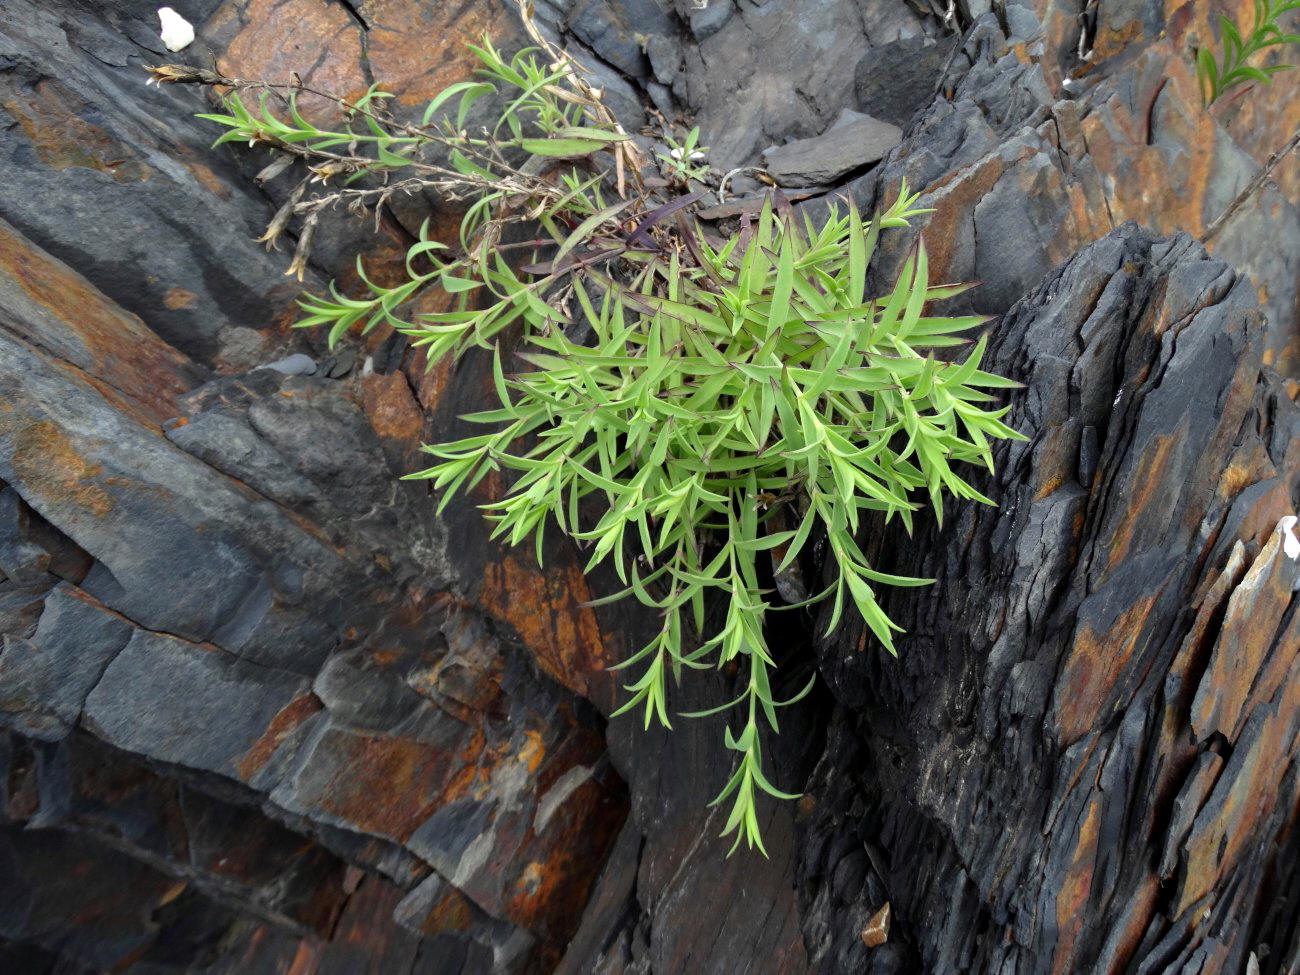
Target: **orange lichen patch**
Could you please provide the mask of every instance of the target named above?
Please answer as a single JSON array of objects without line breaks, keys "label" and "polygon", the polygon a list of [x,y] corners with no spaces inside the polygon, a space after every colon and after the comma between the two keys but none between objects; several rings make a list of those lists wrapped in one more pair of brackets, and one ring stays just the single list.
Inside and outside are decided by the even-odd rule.
[{"label": "orange lichen patch", "polygon": [[[1230,499],[1236,497],[1243,489],[1260,480],[1260,470],[1254,466],[1247,466],[1237,463],[1226,466],[1222,473],[1217,492],[1220,498]],[[1262,446],[1257,445],[1263,458],[1267,460],[1267,455]]]},{"label": "orange lichen patch", "polygon": [[1300,655],[1295,657],[1273,700],[1257,708],[1251,717],[1233,755],[1193,826],[1192,833],[1183,846],[1185,867],[1173,917],[1182,913],[1211,891],[1247,850],[1271,839],[1260,835],[1259,827],[1272,810],[1293,808],[1300,799],[1300,782],[1293,781],[1290,795],[1278,796],[1279,772],[1297,759],[1296,716],[1300,709]]},{"label": "orange lichen patch", "polygon": [[1101,798],[1093,792],[1083,816],[1071,862],[1056,898],[1057,946],[1051,970],[1054,975],[1075,971],[1073,964],[1074,945],[1086,915],[1085,907],[1090,895],[1096,856],[1101,803]]},{"label": "orange lichen patch", "polygon": [[1135,85],[1131,94],[1114,94],[1081,122],[1083,135],[1102,178],[1111,212],[1116,222],[1132,219],[1166,234],[1182,228],[1197,236],[1218,213],[1206,211],[1206,194],[1215,160],[1216,127],[1200,106],[1200,96],[1191,61],[1173,52],[1168,41],[1159,41],[1144,50],[1131,70]]},{"label": "orange lichen patch", "polygon": [[453,887],[447,884],[441,897],[433,903],[429,910],[416,924],[417,929],[422,935],[431,936],[443,933],[463,932],[469,929],[473,921],[474,915],[470,902]]},{"label": "orange lichen patch", "polygon": [[[380,287],[389,288],[406,283],[409,279],[406,264],[407,246],[399,236],[400,231],[393,223],[381,220],[379,227],[379,236],[372,238],[368,249],[361,256],[361,263],[366,279]],[[364,297],[370,295],[368,287],[357,271],[355,266],[350,264],[342,269],[334,282],[343,294],[355,297]],[[380,328],[374,333],[381,342],[389,333],[387,328]],[[367,225],[358,223],[368,230],[374,227],[373,223]]]},{"label": "orange lichen patch", "polygon": [[1196,608],[1196,616],[1170,666],[1166,686],[1174,692],[1165,694],[1161,718],[1161,727],[1156,752],[1160,760],[1159,782],[1156,788],[1157,801],[1150,806],[1151,810],[1168,808],[1198,750],[1187,735],[1187,716],[1196,688],[1191,676],[1201,671],[1215,639],[1210,627],[1219,619],[1229,595],[1246,570],[1245,548],[1238,541],[1232,548],[1223,570],[1204,581],[1190,603]]},{"label": "orange lichen patch", "polygon": [[164,294],[163,303],[168,309],[175,310],[193,307],[197,301],[197,295],[178,287],[173,287]]},{"label": "orange lichen patch", "polygon": [[402,842],[444,802],[444,791],[453,763],[446,753],[415,740],[359,734],[334,734],[330,743],[330,759],[338,769],[332,788],[317,800],[325,810],[352,823],[361,831],[386,837]]},{"label": "orange lichen patch", "polygon": [[891,904],[887,901],[879,910],[874,913],[860,933],[860,937],[864,945],[869,948],[878,947],[887,941],[890,928],[891,914]]},{"label": "orange lichen patch", "polygon": [[1143,597],[1119,615],[1106,633],[1098,633],[1089,623],[1080,623],[1057,685],[1056,710],[1061,747],[1066,748],[1109,717],[1105,709],[1110,693],[1136,647],[1156,596],[1152,594]]},{"label": "orange lichen patch", "polygon": [[[992,155],[968,168],[946,177],[929,188],[925,205],[936,207],[923,228],[932,280],[945,280],[952,262],[952,253],[967,227],[961,226],[972,219],[974,207],[980,199],[991,191],[1006,170],[1007,164],[997,155]],[[1033,150],[1026,150],[1022,155],[1030,154]]]},{"label": "orange lichen patch", "polygon": [[112,387],[135,403],[157,425],[175,414],[174,399],[191,388],[188,360],[146,327],[142,321],[112,302],[81,276],[34,245],[0,219],[0,295],[13,294],[12,300],[32,303],[27,317],[40,326],[38,333],[24,337],[47,348],[91,377]]},{"label": "orange lichen patch", "polygon": [[209,166],[199,162],[188,162],[186,166],[202,187],[222,199],[228,199],[231,195],[231,189],[213,171]]},{"label": "orange lichen patch", "polygon": [[606,667],[604,644],[593,609],[579,605],[591,598],[585,578],[578,565],[554,566],[544,570],[508,555],[499,562],[486,565],[480,599],[485,610],[511,625],[546,673],[580,695],[586,694],[592,674]]},{"label": "orange lichen patch", "polygon": [[479,61],[466,49],[466,43],[479,43],[485,33],[491,36],[495,46],[508,52],[522,45],[519,29],[504,4],[490,3],[431,4],[417,0],[362,0],[361,13],[369,24],[367,52],[373,75],[406,106],[425,102],[448,85],[469,78]]},{"label": "orange lichen patch", "polygon": [[107,174],[117,182],[135,182],[149,179],[151,171],[134,149],[114,136],[111,132],[91,124],[79,115],[82,100],[56,80],[44,79],[31,88],[17,88],[11,83],[0,89],[0,105],[18,124],[41,162],[53,169],[86,168]]},{"label": "orange lichen patch", "polygon": [[1156,435],[1155,444],[1144,453],[1131,482],[1138,487],[1124,501],[1124,512],[1113,533],[1108,555],[1107,569],[1113,570],[1127,557],[1138,522],[1147,514],[1148,506],[1153,503],[1169,503],[1165,474],[1172,458],[1176,437],[1171,435]]},{"label": "orange lichen patch", "polygon": [[182,880],[174,884],[163,892],[161,896],[155,904],[155,908],[162,907],[172,902],[190,886],[188,881]]},{"label": "orange lichen patch", "polygon": [[410,372],[415,386],[417,399],[424,408],[431,411],[436,407],[447,387],[447,383],[453,367],[452,357],[445,357],[429,369],[425,368],[424,350],[420,350]]},{"label": "orange lichen patch", "polygon": [[1104,963],[1104,967],[1099,966],[1093,970],[1111,973],[1129,971],[1128,964],[1149,927],[1154,914],[1160,887],[1158,878],[1152,875],[1145,878],[1125,907],[1120,911],[1113,922],[1100,960]]},{"label": "orange lichen patch", "polygon": [[1069,474],[1060,470],[1055,470],[1044,478],[1036,490],[1032,500],[1037,502],[1051,495],[1067,480]]},{"label": "orange lichen patch", "polygon": [[400,372],[395,371],[384,375],[373,373],[364,377],[360,382],[363,408],[372,428],[378,436],[414,447],[418,442],[423,422],[423,415],[411,392],[405,376]]},{"label": "orange lichen patch", "polygon": [[526,767],[530,775],[536,772],[545,756],[545,747],[539,732],[528,728],[524,732],[525,742],[517,756],[517,760]]},{"label": "orange lichen patch", "polygon": [[[368,87],[362,65],[361,26],[351,17],[344,4],[312,0],[249,0],[245,8],[236,12],[242,5],[228,4],[212,16],[211,25],[238,17],[241,26],[218,61],[218,69],[227,76],[286,81],[296,72],[306,86],[338,95],[357,95]],[[341,119],[337,105],[316,95],[305,94],[298,98],[298,108],[306,119],[316,124],[335,124]]]},{"label": "orange lichen patch", "polygon": [[308,940],[303,940],[299,944],[291,963],[285,975],[314,975],[318,966],[318,948],[316,943]]},{"label": "orange lichen patch", "polygon": [[1296,575],[1294,563],[1281,552],[1281,534],[1276,532],[1229,598],[1216,646],[1201,680],[1192,708],[1190,723],[1197,741],[1204,741],[1217,731],[1233,741],[1251,712],[1246,702],[1270,699],[1283,675],[1300,651],[1300,644],[1281,642],[1275,646],[1278,632],[1292,600],[1292,583]]},{"label": "orange lichen patch", "polygon": [[13,446],[12,464],[16,480],[23,485],[24,497],[46,499],[52,504],[77,506],[98,518],[106,516],[114,505],[106,492],[91,480],[102,473],[101,467],[86,460],[53,422],[38,421],[24,426],[6,428],[8,424],[0,423],[0,431],[11,433]]},{"label": "orange lichen patch", "polygon": [[1132,42],[1142,38],[1144,33],[1141,20],[1136,17],[1126,23],[1116,26],[1109,23],[1106,16],[1103,14],[1098,17],[1098,28],[1093,40],[1093,60],[1103,60],[1119,53]]},{"label": "orange lichen patch", "polygon": [[1033,501],[1039,501],[1047,497],[1072,478],[1077,463],[1078,453],[1077,439],[1078,435],[1077,426],[1056,426],[1047,432],[1037,452],[1041,462],[1036,463],[1033,477],[1035,484]]},{"label": "orange lichen patch", "polygon": [[602,862],[625,817],[626,807],[594,780],[588,779],[578,786],[555,812],[546,827],[544,842],[529,831],[525,864],[511,883],[503,886],[504,916],[517,925],[567,940],[587,900],[595,874],[590,864]]},{"label": "orange lichen patch", "polygon": [[323,704],[314,693],[308,692],[293,699],[274,716],[263,735],[254,743],[237,766],[238,774],[245,780],[251,779],[267,762],[284,739],[306,719],[323,709]]}]

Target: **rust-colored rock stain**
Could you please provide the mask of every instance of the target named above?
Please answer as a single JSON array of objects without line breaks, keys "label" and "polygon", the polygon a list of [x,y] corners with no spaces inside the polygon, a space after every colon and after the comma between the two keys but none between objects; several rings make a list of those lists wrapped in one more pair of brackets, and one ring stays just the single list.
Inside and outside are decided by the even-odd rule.
[{"label": "rust-colored rock stain", "polygon": [[278,712],[269,724],[265,732],[251,747],[237,767],[240,776],[247,781],[263,767],[283,740],[306,719],[323,709],[323,704],[314,693],[308,692],[293,699]]},{"label": "rust-colored rock stain", "polygon": [[81,99],[56,80],[46,78],[29,89],[17,89],[11,86],[0,88],[0,107],[16,121],[42,163],[56,170],[83,168],[105,173],[117,182],[137,182],[149,179],[152,171],[138,156],[135,150],[106,130],[87,121],[79,113]]},{"label": "rust-colored rock stain", "polygon": [[485,610],[510,624],[545,672],[578,694],[586,694],[592,674],[606,667],[604,645],[594,610],[580,605],[591,598],[584,575],[577,565],[540,569],[532,563],[507,555],[498,563],[486,565],[480,598]]},{"label": "rust-colored rock stain", "polygon": [[62,431],[51,421],[38,421],[12,431],[14,445],[12,462],[17,478],[30,496],[47,498],[53,504],[78,506],[99,519],[105,516],[114,508],[109,495],[92,480],[103,472],[99,465],[90,462],[80,455]]},{"label": "rust-colored rock stain", "polygon": [[1097,724],[1112,689],[1131,657],[1141,635],[1148,615],[1155,601],[1155,594],[1140,599],[1121,614],[1106,633],[1099,633],[1086,623],[1081,624],[1063,666],[1056,697],[1059,734],[1062,745],[1067,746],[1080,738]]}]

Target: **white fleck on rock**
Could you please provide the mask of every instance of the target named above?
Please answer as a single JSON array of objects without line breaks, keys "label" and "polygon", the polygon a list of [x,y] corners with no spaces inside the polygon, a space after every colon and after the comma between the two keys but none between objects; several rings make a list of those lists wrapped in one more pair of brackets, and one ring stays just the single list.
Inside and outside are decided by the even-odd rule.
[{"label": "white fleck on rock", "polygon": [[302,353],[296,353],[284,358],[256,367],[258,369],[269,369],[289,376],[300,375],[310,375],[315,373],[317,369],[317,364],[312,358]]},{"label": "white fleck on rock", "polygon": [[194,27],[171,7],[162,7],[157,10],[161,25],[161,31],[160,35],[165,47],[170,51],[177,52],[183,49],[193,42],[195,38]]},{"label": "white fleck on rock", "polygon": [[1300,518],[1295,515],[1287,515],[1279,521],[1277,528],[1283,535],[1283,552],[1290,558],[1294,560],[1300,559],[1300,537],[1296,536],[1295,527]]}]

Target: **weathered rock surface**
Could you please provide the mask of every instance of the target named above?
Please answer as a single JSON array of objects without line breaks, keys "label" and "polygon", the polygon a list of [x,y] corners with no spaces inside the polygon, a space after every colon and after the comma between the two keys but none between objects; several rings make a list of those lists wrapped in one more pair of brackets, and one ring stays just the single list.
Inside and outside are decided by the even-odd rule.
[{"label": "weathered rock surface", "polygon": [[[1250,282],[1183,236],[1155,238],[1129,224],[1084,250],[1011,309],[992,331],[991,362],[1027,385],[1013,400],[1012,419],[1032,440],[1006,448],[988,487],[1002,507],[962,506],[944,526],[906,539],[889,530],[873,541],[891,570],[935,577],[934,588],[890,593],[889,610],[909,631],[899,644],[900,665],[853,651],[861,637],[852,627],[821,651],[822,668],[838,701],[800,848],[805,932],[822,971],[1121,971],[1244,970],[1247,953],[1269,944],[1273,966],[1296,949],[1293,902],[1288,927],[1263,916],[1289,894],[1300,725],[1295,679],[1300,673],[1296,604],[1300,564],[1283,554],[1278,520],[1292,509],[1299,479],[1300,413],[1262,363],[1265,331]],[[894,915],[890,952],[866,949],[857,934],[887,899]]]},{"label": "weathered rock surface", "polygon": [[763,163],[767,173],[781,186],[805,187],[830,185],[852,171],[875,163],[901,142],[902,132],[896,125],[868,116],[861,116],[836,124],[819,136],[795,141],[763,151]]},{"label": "weathered rock surface", "polygon": [[[537,2],[538,19],[586,63],[629,128],[642,124],[646,102],[692,114],[719,170],[840,144],[800,186],[838,179],[865,210],[889,201],[904,177],[934,211],[921,226],[935,276],[984,282],[955,305],[1002,316],[989,327],[995,367],[1027,383],[1010,401],[1029,444],[1003,446],[996,477],[981,486],[999,506],[950,505],[944,527],[870,536],[881,569],[937,577],[935,587],[889,593],[888,610],[909,628],[897,661],[881,657],[851,625],[829,642],[791,613],[780,623],[781,679],[793,692],[817,666],[825,683],[787,718],[770,752],[776,784],[808,796],[762,809],[770,859],[726,855],[718,813],[705,807],[728,770],[717,717],[664,733],[615,719],[614,664],[648,623],[628,607],[585,607],[611,580],[583,577],[579,553],[553,543],[546,568],[491,543],[475,508],[499,483],[436,518],[424,484],[396,480],[492,395],[481,362],[424,372],[419,354],[379,333],[330,353],[315,335],[288,331],[297,283],[282,276],[287,259],[254,243],[289,181],[251,182],[265,157],[211,144],[193,90],[144,88],[140,65],[164,60],[152,4],[7,1],[0,29],[0,743],[0,970],[27,973],[573,973],[1243,971],[1252,952],[1265,975],[1300,967],[1300,576],[1274,528],[1300,497],[1295,371],[1300,358],[1300,167],[1292,159],[1202,247],[1196,243],[1300,118],[1285,77],[1203,112],[1188,52],[1214,33],[1217,11],[1248,21],[1250,4],[959,2],[954,31],[937,3],[639,0]],[[172,0],[199,32],[185,60],[355,94],[379,80],[405,113],[473,68],[462,45],[487,31],[506,49],[523,41],[507,2],[447,5],[411,0]],[[324,227],[304,286],[348,276],[357,253],[381,276],[426,214],[444,231],[455,215],[419,198],[393,205],[378,239],[342,214]],[[848,109],[902,130],[884,155],[865,152]],[[682,711],[716,702],[730,681],[715,673],[682,690]],[[872,274],[886,284],[913,238],[891,232]],[[328,119],[330,105],[305,97],[304,111]]]}]

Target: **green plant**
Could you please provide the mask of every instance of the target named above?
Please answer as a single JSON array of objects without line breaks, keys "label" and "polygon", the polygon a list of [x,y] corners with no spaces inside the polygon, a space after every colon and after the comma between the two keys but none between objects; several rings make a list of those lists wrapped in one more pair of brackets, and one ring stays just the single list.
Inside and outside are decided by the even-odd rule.
[{"label": "green plant", "polygon": [[1236,26],[1226,16],[1220,16],[1219,20],[1224,50],[1220,64],[1208,48],[1202,47],[1197,52],[1197,71],[1205,105],[1211,104],[1230,88],[1251,80],[1267,83],[1274,74],[1292,68],[1285,64],[1259,67],[1248,64],[1249,59],[1262,50],[1271,46],[1300,43],[1300,34],[1284,34],[1278,23],[1279,17],[1290,11],[1300,9],[1300,0],[1254,0],[1254,22],[1251,30],[1244,39]]},{"label": "green plant", "polygon": [[[315,218],[328,205],[376,206],[398,192],[428,188],[468,203],[456,250],[422,232],[406,256],[407,281],[384,288],[362,274],[366,296],[306,296],[300,326],[327,326],[331,343],[353,327],[391,326],[427,352],[428,366],[479,346],[490,354],[498,406],[466,418],[486,432],[426,448],[434,464],[410,477],[431,479],[443,506],[498,469],[513,474],[504,497],[483,504],[498,536],[516,545],[532,537],[539,562],[548,520],[589,550],[588,569],[608,560],[626,588],[606,600],[631,595],[659,614],[659,633],[618,668],[638,668],[623,707],[670,727],[669,684],[695,668],[738,669],[739,695],[693,717],[727,711],[739,716],[724,732],[738,765],[713,803],[731,803],[723,834],[763,849],[755,809],[759,793],[790,799],[762,771],[762,726],[777,730],[782,702],[772,692],[773,653],[763,632],[767,613],[831,600],[828,633],[850,603],[889,653],[897,630],[876,602],[874,586],[925,584],[876,570],[856,540],[867,511],[910,524],[920,490],[941,518],[943,493],[987,502],[953,467],[958,462],[992,466],[990,441],[1020,436],[1004,424],[987,391],[1016,385],[979,369],[984,339],[960,362],[935,356],[985,319],[935,315],[926,306],[969,286],[930,284],[925,248],[917,241],[888,294],[867,293],[867,270],[880,234],[922,212],[905,185],[886,212],[864,221],[852,205],[815,226],[777,196],[727,240],[714,239],[686,215],[695,195],[658,198],[639,181],[640,158],[568,57],[534,34],[539,46],[506,59],[487,42],[474,48],[483,80],[451,85],[430,103],[419,126],[401,125],[383,112],[386,95],[377,90],[341,107],[353,124],[341,131],[322,130],[302,119],[291,90],[284,119],[270,110],[268,87],[178,66],[151,69],[159,81],[223,85],[225,111],[203,116],[229,130],[217,142],[245,141],[305,160],[310,171],[267,231],[269,245],[301,216],[295,267],[302,271]],[[794,564],[820,538],[832,557],[827,587],[801,603],[779,607],[766,580]],[[410,299],[433,287],[455,301],[447,311],[410,314]],[[488,95],[501,100],[495,125],[465,129],[470,110]],[[343,187],[304,199],[310,179],[343,181]],[[502,242],[510,225],[528,227],[526,241]],[[261,89],[256,112],[240,95]]]},{"label": "green plant", "polygon": [[699,145],[699,127],[693,127],[687,134],[683,143],[679,144],[670,133],[665,133],[665,140],[670,149],[669,153],[655,153],[665,174],[682,186],[686,186],[690,180],[700,180],[707,176],[710,167],[704,161],[707,157],[708,147]]}]

